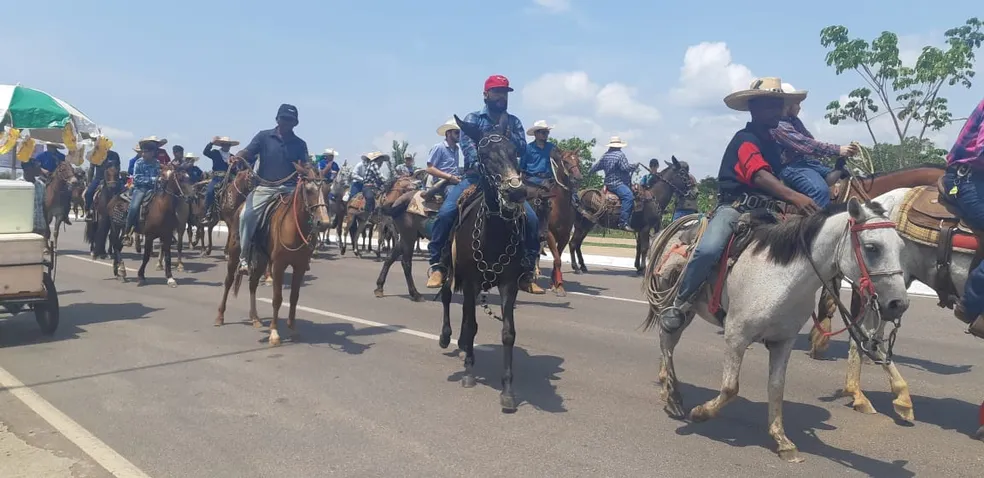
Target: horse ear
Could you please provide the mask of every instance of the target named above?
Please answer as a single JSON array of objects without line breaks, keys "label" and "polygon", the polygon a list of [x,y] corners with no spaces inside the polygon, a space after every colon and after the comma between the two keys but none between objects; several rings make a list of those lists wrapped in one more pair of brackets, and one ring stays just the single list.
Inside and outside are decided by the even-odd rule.
[{"label": "horse ear", "polygon": [[674,164],[669,161],[665,160],[664,159],[664,163],[667,165],[665,166],[671,166]]},{"label": "horse ear", "polygon": [[676,157],[671,155],[672,164],[675,166],[680,167],[680,164]]},{"label": "horse ear", "polygon": [[482,137],[481,130],[475,125],[471,123],[463,121],[456,115],[454,115],[454,118],[461,131],[472,140],[472,141],[476,143],[480,141]]},{"label": "horse ear", "polygon": [[854,197],[851,197],[848,202],[847,207],[848,212],[852,218],[856,221],[862,221],[865,219],[864,212],[860,202]]}]

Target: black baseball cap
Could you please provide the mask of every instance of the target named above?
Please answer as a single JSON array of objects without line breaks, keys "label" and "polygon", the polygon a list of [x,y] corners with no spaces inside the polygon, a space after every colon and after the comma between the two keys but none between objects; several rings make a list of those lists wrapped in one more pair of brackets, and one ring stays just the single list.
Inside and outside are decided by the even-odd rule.
[{"label": "black baseball cap", "polygon": [[287,118],[292,119],[296,121],[298,120],[298,113],[297,109],[294,105],[286,104],[281,104],[278,110],[277,117],[280,118]]}]

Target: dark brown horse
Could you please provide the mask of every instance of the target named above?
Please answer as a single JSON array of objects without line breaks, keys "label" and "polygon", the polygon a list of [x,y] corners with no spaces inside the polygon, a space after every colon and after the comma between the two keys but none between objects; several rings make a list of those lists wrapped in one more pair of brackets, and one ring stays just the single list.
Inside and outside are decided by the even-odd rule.
[{"label": "dark brown horse", "polygon": [[477,331],[476,305],[479,294],[497,286],[501,302],[503,369],[500,402],[503,412],[515,412],[517,404],[513,389],[513,351],[516,335],[514,312],[519,286],[525,264],[523,240],[526,223],[524,208],[526,189],[519,174],[516,147],[507,138],[511,137],[506,121],[509,116],[502,114],[499,124],[484,135],[478,126],[455,117],[462,134],[473,140],[477,147],[478,159],[475,163],[477,182],[466,190],[459,201],[459,216],[457,228],[451,232],[449,244],[450,256],[447,278],[440,292],[443,308],[443,322],[439,343],[442,348],[449,346],[451,337],[450,310],[453,291],[461,292],[463,296],[461,328],[457,346],[465,353],[462,385],[467,388],[475,387],[474,365],[475,361],[474,342]]},{"label": "dark brown horse", "polygon": [[81,213],[85,213],[84,197],[84,193],[88,184],[86,180],[86,172],[77,169],[75,175],[78,181],[76,183],[71,189],[71,207],[74,217],[77,218],[81,217]]},{"label": "dark brown horse", "polygon": [[551,288],[557,296],[567,296],[563,286],[562,263],[562,256],[565,248],[570,240],[577,213],[573,204],[573,195],[577,193],[577,184],[582,180],[582,174],[580,170],[580,158],[576,151],[561,151],[562,163],[555,168],[557,181],[550,190],[550,208],[547,218],[547,245],[553,259],[553,267],[551,277]]},{"label": "dark brown horse", "polygon": [[[411,177],[400,177],[393,185],[380,202],[379,208],[383,214],[391,217],[391,224],[395,229],[398,242],[394,244],[388,256],[384,262],[376,283],[377,287],[374,292],[375,296],[379,298],[383,297],[385,280],[392,265],[397,259],[401,259],[401,263],[406,280],[409,294],[413,301],[421,301],[423,298],[416,288],[412,274],[412,263],[414,247],[418,237],[422,235],[428,238],[425,227],[429,218],[424,216],[407,211],[409,204],[420,191],[417,191],[417,181]],[[381,248],[382,239],[379,246]]]},{"label": "dark brown horse", "polygon": [[[283,299],[283,280],[287,266],[291,267],[290,299],[287,326],[292,332],[292,339],[298,338],[295,327],[296,308],[305,273],[308,269],[317,243],[317,235],[322,224],[328,221],[327,205],[324,200],[325,180],[310,164],[295,163],[298,183],[293,193],[273,200],[279,201],[270,214],[267,227],[259,226],[254,249],[255,266],[249,277],[250,303],[250,318],[255,328],[262,326],[256,308],[256,289],[264,272],[269,269],[272,273],[273,285],[273,315],[270,325],[269,345],[273,346],[282,343],[277,328],[279,312]],[[238,273],[241,250],[238,232],[230,232],[228,265],[221,302],[215,322],[216,327],[223,325],[230,287],[237,297],[243,276]]]},{"label": "dark brown horse", "polygon": [[[831,197],[832,202],[845,202],[852,197],[860,200],[867,201],[895,189],[906,188],[928,185],[935,185],[945,171],[945,166],[934,164],[925,164],[920,166],[884,173],[878,173],[869,177],[853,177],[839,182],[833,189]],[[825,334],[831,330],[831,319],[837,308],[833,299],[824,291],[819,299],[818,310],[819,328],[816,326],[811,329],[810,336],[811,347],[809,353],[810,358],[822,359],[824,351],[828,348],[830,337]],[[859,304],[857,294],[852,294],[852,311]],[[840,289],[840,280],[835,280],[835,291]]]},{"label": "dark brown horse", "polygon": [[[191,193],[191,185],[186,170],[168,163],[161,168],[160,185],[157,190],[150,192],[151,196],[145,217],[138,221],[136,232],[141,234],[143,242],[143,260],[138,272],[138,285],[145,284],[145,270],[153,250],[153,240],[160,239],[164,257],[166,282],[171,288],[178,286],[171,273],[171,245],[176,231],[183,229],[178,219],[177,209]],[[122,246],[122,235],[126,222],[127,211],[129,203],[120,196],[116,196],[109,201],[108,208],[113,219],[110,237],[114,256],[114,276],[125,282],[126,278],[126,269],[121,256]]]},{"label": "dark brown horse", "polygon": [[53,250],[57,252],[59,233],[62,225],[71,209],[72,190],[79,181],[70,162],[66,160],[60,162],[49,175],[45,188],[43,204],[45,223],[50,225],[54,219],[54,226],[51,230],[52,234],[50,239]]},{"label": "dark brown horse", "polygon": [[[689,174],[689,165],[672,157],[672,162],[666,162],[668,167],[658,172],[652,172],[649,184],[641,186],[639,192],[635,194],[636,204],[629,223],[636,232],[636,244],[635,265],[638,275],[643,273],[651,235],[660,232],[664,211],[674,194],[684,194],[691,186]],[[581,248],[583,241],[596,225],[611,229],[617,229],[619,214],[617,204],[612,202],[599,189],[590,189],[580,192],[581,209],[575,221],[570,253],[572,266],[575,274],[588,271],[583,259]]]},{"label": "dark brown horse", "polygon": [[92,221],[86,222],[85,233],[85,240],[90,246],[90,255],[94,259],[107,257],[106,245],[111,229],[112,221],[108,207],[109,201],[119,194],[122,181],[119,169],[115,166],[109,166],[104,170],[102,179],[94,194],[92,207],[94,214]]}]

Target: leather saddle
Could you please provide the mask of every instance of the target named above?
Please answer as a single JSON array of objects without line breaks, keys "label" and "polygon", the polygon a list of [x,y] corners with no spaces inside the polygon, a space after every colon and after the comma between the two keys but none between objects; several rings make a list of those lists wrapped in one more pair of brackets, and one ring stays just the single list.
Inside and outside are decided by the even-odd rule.
[{"label": "leather saddle", "polygon": [[[599,216],[605,212],[615,212],[620,210],[621,206],[621,200],[616,194],[608,190],[606,186],[599,189],[591,189],[583,190],[580,194],[580,199],[583,208],[593,211]],[[634,198],[633,214],[641,211],[647,199],[652,199],[648,192],[636,185],[632,186]]]},{"label": "leather saddle", "polygon": [[[158,190],[154,189],[145,194],[142,199],[139,209],[138,223],[138,231],[140,226],[144,221],[150,205],[154,198],[159,194]],[[131,189],[127,189],[119,195],[128,207],[131,201]]]}]

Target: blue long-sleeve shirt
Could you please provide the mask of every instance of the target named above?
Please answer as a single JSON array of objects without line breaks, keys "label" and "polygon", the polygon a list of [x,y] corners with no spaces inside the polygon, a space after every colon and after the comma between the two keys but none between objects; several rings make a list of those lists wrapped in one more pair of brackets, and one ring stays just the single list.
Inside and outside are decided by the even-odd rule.
[{"label": "blue long-sleeve shirt", "polygon": [[212,160],[212,171],[218,172],[223,171],[227,171],[229,167],[227,159],[232,153],[224,152],[220,149],[213,149],[213,144],[208,142],[203,151],[203,155]]},{"label": "blue long-sleeve shirt", "polygon": [[[525,130],[520,120],[515,116],[508,113],[504,113],[508,115],[507,126],[509,135],[507,139],[512,142],[515,147],[517,156],[518,157],[524,154],[526,150]],[[475,124],[483,134],[486,134],[497,126],[489,115],[488,107],[482,108],[482,110],[470,113],[464,118],[464,122]],[[466,170],[471,170],[478,159],[477,147],[474,141],[465,134],[461,134],[460,139],[460,146],[464,160],[464,166]]]},{"label": "blue long-sleeve shirt", "polygon": [[133,177],[133,184],[135,188],[146,189],[152,188],[160,174],[160,163],[155,159],[149,160],[140,160],[136,162]]},{"label": "blue long-sleeve shirt", "polygon": [[137,154],[137,155],[130,159],[128,164],[128,168],[127,170],[128,176],[132,177],[134,174],[135,169],[135,165],[140,158],[140,154]]},{"label": "blue long-sleeve shirt", "polygon": [[612,188],[622,185],[631,185],[631,175],[637,166],[630,165],[626,156],[621,150],[613,150],[605,153],[589,170],[588,175],[593,174],[600,170],[605,172],[604,183],[607,187]]}]

